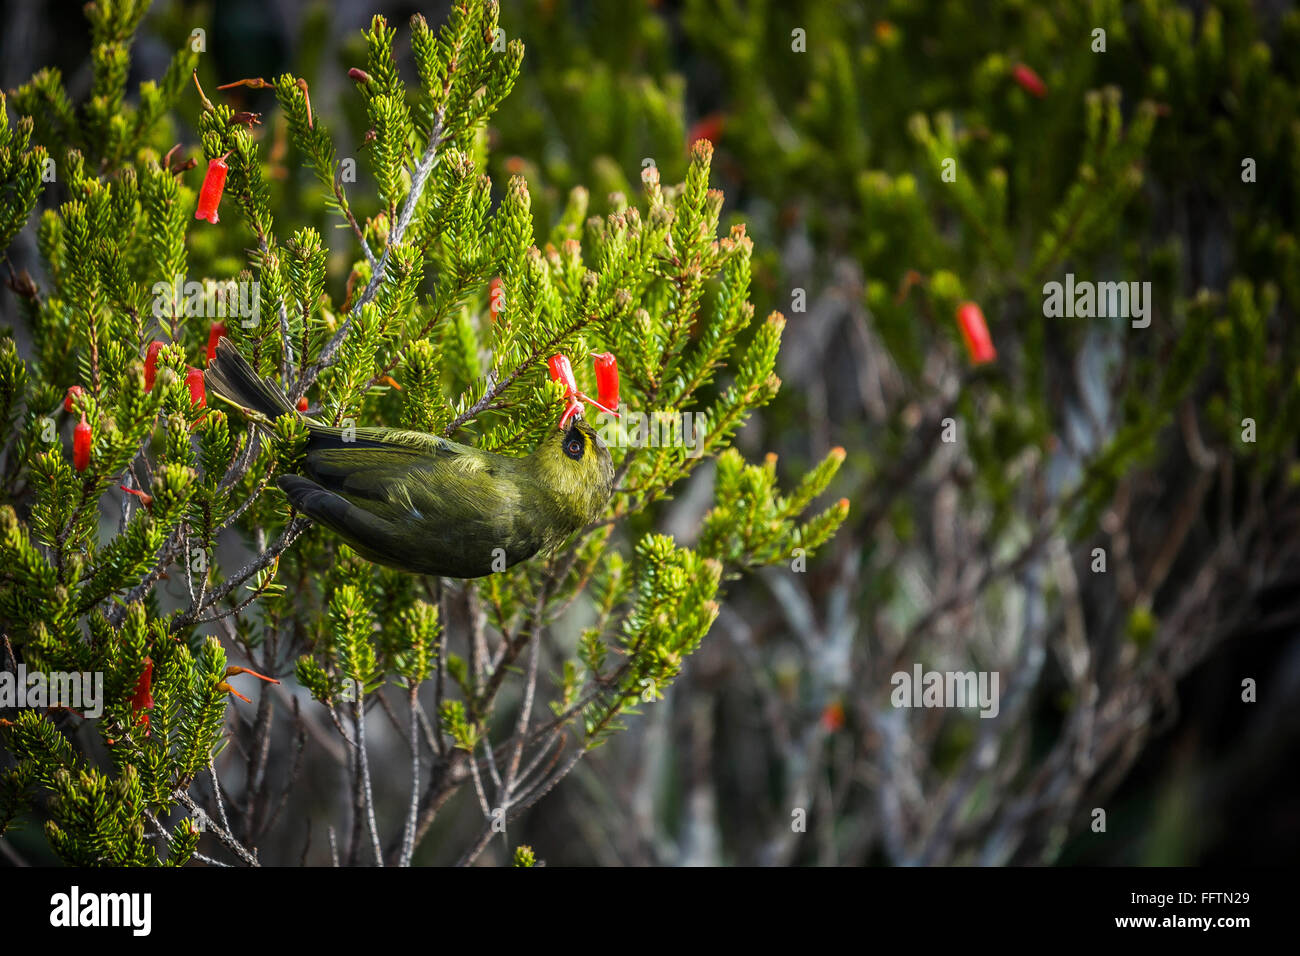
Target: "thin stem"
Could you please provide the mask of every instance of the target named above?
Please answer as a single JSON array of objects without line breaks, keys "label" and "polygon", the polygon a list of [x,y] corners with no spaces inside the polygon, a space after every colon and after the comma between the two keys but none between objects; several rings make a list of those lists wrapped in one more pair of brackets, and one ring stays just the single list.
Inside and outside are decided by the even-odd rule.
[{"label": "thin stem", "polygon": [[356,706],[357,750],[363,784],[368,825],[377,866],[384,867],[382,851],[380,845],[374,808],[374,801],[365,736],[365,715],[364,698],[359,694]]},{"label": "thin stem", "polygon": [[276,542],[260,554],[252,561],[226,579],[221,585],[215,588],[201,606],[196,604],[173,621],[169,632],[174,633],[195,622],[201,612],[223,598],[250,577],[277,559],[311,523],[310,519],[298,516],[287,525]]},{"label": "thin stem", "polygon": [[408,814],[403,837],[402,851],[399,860],[399,867],[410,867],[415,845],[415,835],[419,804],[420,767],[418,730],[419,725],[418,684],[413,682],[409,690],[409,705],[411,722],[410,729],[410,742],[412,777]]},{"label": "thin stem", "polygon": [[236,840],[228,830],[220,825],[209,816],[206,811],[197,805],[187,792],[179,789],[173,792],[173,798],[187,807],[193,815],[197,817],[205,829],[210,829],[224,845],[249,866],[258,867],[261,865],[252,853]]},{"label": "thin stem", "polygon": [[526,371],[530,369],[548,353],[555,349],[562,341],[583,328],[597,317],[593,315],[584,315],[539,345],[507,375],[498,381],[492,381],[483,394],[474,404],[454,418],[443,430],[443,434],[449,436],[478,415],[489,409],[498,396],[509,387]]},{"label": "thin stem", "polygon": [[377,270],[377,262],[364,234],[351,210],[342,186],[341,178],[343,170],[341,163],[335,173],[333,184],[334,193],[340,208],[351,227],[373,272]]}]

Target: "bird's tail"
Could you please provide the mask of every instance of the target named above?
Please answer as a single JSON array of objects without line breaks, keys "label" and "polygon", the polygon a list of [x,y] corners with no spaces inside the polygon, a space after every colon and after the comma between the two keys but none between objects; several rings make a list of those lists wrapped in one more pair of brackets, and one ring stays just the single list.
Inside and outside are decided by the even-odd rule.
[{"label": "bird's tail", "polygon": [[214,359],[210,362],[205,374],[206,389],[228,402],[270,421],[293,411],[293,405],[281,389],[269,380],[259,377],[228,338],[223,337],[218,343]]}]

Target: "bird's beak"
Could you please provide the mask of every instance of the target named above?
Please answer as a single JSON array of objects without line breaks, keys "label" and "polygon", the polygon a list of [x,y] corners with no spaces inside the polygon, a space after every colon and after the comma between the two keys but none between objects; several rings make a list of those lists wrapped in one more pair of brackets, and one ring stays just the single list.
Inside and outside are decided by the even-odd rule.
[{"label": "bird's beak", "polygon": [[573,419],[582,415],[582,405],[576,396],[571,397],[563,415],[559,421],[558,425],[559,431],[567,431]]}]

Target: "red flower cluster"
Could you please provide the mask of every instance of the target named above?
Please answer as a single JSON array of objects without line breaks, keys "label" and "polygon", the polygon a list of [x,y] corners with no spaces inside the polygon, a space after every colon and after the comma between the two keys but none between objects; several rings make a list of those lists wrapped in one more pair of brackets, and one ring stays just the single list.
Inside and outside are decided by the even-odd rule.
[{"label": "red flower cluster", "polygon": [[561,430],[567,429],[572,419],[582,411],[582,402],[586,402],[604,411],[617,416],[617,405],[619,400],[617,363],[612,353],[599,353],[594,364],[597,377],[600,399],[593,399],[578,391],[570,361],[565,354],[559,353],[550,357],[548,363],[552,379],[565,385],[568,403],[559,424]]}]

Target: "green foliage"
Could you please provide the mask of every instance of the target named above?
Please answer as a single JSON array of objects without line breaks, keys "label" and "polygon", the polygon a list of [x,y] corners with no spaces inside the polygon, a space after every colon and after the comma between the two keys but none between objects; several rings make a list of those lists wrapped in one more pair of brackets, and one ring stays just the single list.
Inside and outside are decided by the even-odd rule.
[{"label": "green foliage", "polygon": [[[316,206],[349,231],[325,232],[325,221],[295,227],[296,169],[279,184],[265,129],[237,123],[234,109],[201,90],[179,108],[203,151],[197,170],[159,159],[198,55],[183,49],[159,83],[143,83],[131,106],[124,90],[131,43],[147,3],[89,4],[95,46],[90,99],[71,105],[56,72],[42,71],[12,97],[20,119],[0,118],[0,230],[7,245],[40,200],[44,157],[67,157],[45,199],[36,238],[47,282],[28,298],[30,353],[0,338],[0,420],[8,429],[0,513],[0,622],[28,666],[104,673],[104,716],[23,712],[0,732],[16,764],[0,777],[0,824],[36,814],[58,856],[75,865],[184,863],[202,835],[192,822],[162,823],[223,746],[232,673],[220,635],[268,673],[292,659],[298,682],[360,736],[367,701],[392,682],[417,695],[437,683],[436,744],[477,760],[499,730],[491,716],[518,657],[577,600],[593,615],[555,687],[537,686],[582,752],[606,741],[624,715],[665,692],[716,619],[726,576],[821,547],[848,513],[844,503],[803,519],[843,458],[832,454],[783,497],[771,467],[747,467],[730,444],[751,412],[774,399],[783,317],[756,322],[750,297],[753,245],[740,224],[718,237],[723,194],[710,188],[712,150],[697,144],[673,187],[645,168],[640,202],[620,194],[605,215],[588,215],[588,191],[570,189],[566,206],[537,209],[526,177],[492,178],[484,128],[520,75],[524,44],[502,39],[496,3],[461,0],[438,32],[416,15],[409,37],[418,83],[404,84],[394,55],[396,30],[377,16],[363,36],[365,70],[353,76],[368,128],[362,147],[374,195],[348,197],[346,163],[304,78],[284,74],[271,83],[294,156],[310,171]],[[373,567],[289,512],[274,480],[300,464],[307,432],[297,416],[283,415],[268,428],[200,400],[193,383],[217,321],[238,349],[295,403],[311,394],[311,415],[335,425],[400,424],[512,454],[525,453],[556,424],[563,392],[546,374],[549,356],[572,354],[582,390],[597,393],[587,354],[612,350],[621,364],[624,408],[667,423],[689,414],[700,427],[665,447],[610,441],[620,481],[606,517],[552,553],[458,590],[493,630],[494,660],[482,659],[479,633],[458,656],[441,605],[453,587]],[[719,455],[718,499],[698,548],[631,531],[631,521],[674,492],[702,461]],[[229,168],[218,226],[195,222],[192,212],[206,164],[222,156]],[[83,420],[93,436],[88,468],[74,467],[73,427]],[[97,763],[74,730],[89,723],[107,746],[108,764]],[[218,568],[218,542],[244,548],[248,557]],[[70,414],[59,404],[71,384],[83,389]],[[119,484],[148,496],[123,497]]]},{"label": "green foliage", "polygon": [[514,855],[514,866],[527,868],[536,866],[537,862],[535,854],[531,846],[521,845],[516,848]]},{"label": "green foliage", "polygon": [[[1069,604],[1046,583],[1042,547],[1063,545],[1077,569],[1098,543],[1112,556],[1112,575],[1084,584],[1088,648],[1125,642],[1169,648],[1176,636],[1202,648],[1213,626],[1164,613],[1186,597],[1189,569],[1210,553],[1216,527],[1244,565],[1255,500],[1271,518],[1294,512],[1300,403],[1296,314],[1300,304],[1300,128],[1299,13],[1268,13],[1242,0],[961,4],[688,1],[668,14],[651,4],[600,4],[582,16],[555,14],[543,0],[506,2],[530,48],[565,49],[563,63],[527,61],[517,94],[503,106],[489,168],[525,178],[537,221],[555,221],[571,194],[604,217],[624,210],[636,170],[690,183],[691,140],[707,136],[717,149],[710,182],[727,190],[724,228],[742,217],[752,253],[733,258],[700,301],[690,336],[703,347],[672,367],[681,382],[694,383],[714,353],[732,360],[754,334],[739,309],[786,310],[801,348],[786,350],[782,389],[745,439],[782,455],[765,467],[724,452],[696,550],[731,566],[792,560],[800,537],[769,492],[780,474],[817,486],[823,467],[807,451],[841,443],[851,451],[833,487],[854,501],[837,546],[854,554],[842,581],[858,621],[846,674],[886,673],[879,652],[902,646],[901,659],[951,659],[956,652],[985,669],[1013,646],[1007,616],[1042,599],[1051,641]],[[1150,281],[1148,324],[1044,315],[1044,285],[1070,273],[1084,280]],[[780,686],[790,723],[824,712],[826,684],[804,636],[763,647],[761,678]],[[956,780],[976,781],[975,811],[951,814],[958,844],[1017,827],[984,808],[986,784],[1018,806],[1037,751],[1018,775],[967,764],[963,776],[934,775],[924,806],[942,805]],[[971,370],[954,315],[965,300],[981,305],[998,351],[996,363]],[[625,377],[654,374],[654,357],[635,359],[666,307],[657,304],[619,326]],[[796,596],[833,622],[844,610],[816,580]],[[1138,587],[1114,586],[1118,540],[1132,542]],[[1041,99],[1016,83],[1017,65],[1033,67],[1047,88]],[[760,807],[747,824],[789,827],[784,808]],[[884,704],[889,688],[854,686],[864,709]],[[801,655],[799,693],[784,696],[790,654]],[[755,742],[734,730],[716,746],[732,754]],[[600,660],[595,631],[582,632],[579,653]],[[733,342],[712,337],[735,321],[747,330]],[[1185,478],[1191,488],[1176,512],[1167,501]],[[745,826],[733,816],[723,840],[742,839]],[[765,768],[802,782],[782,758]],[[944,843],[927,819],[926,853]],[[827,845],[853,843],[829,823]],[[1248,603],[1232,584],[1225,605]],[[879,742],[871,733],[856,743],[869,753]],[[576,689],[581,666],[559,676]],[[1286,558],[1268,565],[1284,581]],[[844,820],[838,802],[822,819]],[[1171,511],[1182,522],[1164,539]],[[562,258],[568,234],[551,238]],[[691,237],[672,225],[673,245]],[[818,539],[815,517],[801,533]]]}]

